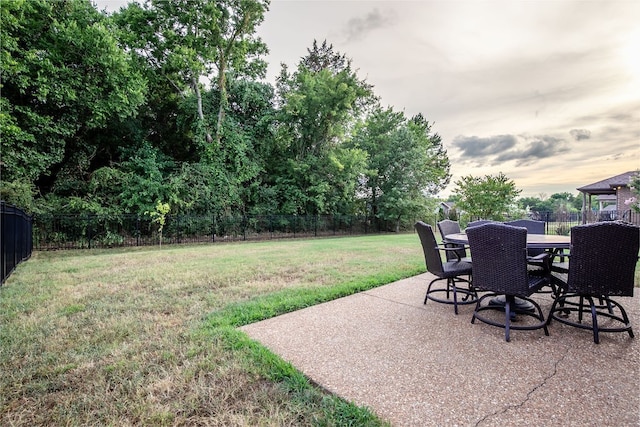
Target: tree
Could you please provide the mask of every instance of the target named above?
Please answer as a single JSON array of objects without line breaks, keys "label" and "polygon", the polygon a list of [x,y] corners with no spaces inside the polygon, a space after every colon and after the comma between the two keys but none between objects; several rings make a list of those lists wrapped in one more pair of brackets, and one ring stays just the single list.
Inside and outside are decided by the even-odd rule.
[{"label": "tree", "polygon": [[460,197],[459,204],[459,208],[465,211],[472,217],[484,219],[504,220],[504,215],[515,202],[516,198],[521,191],[515,188],[515,183],[501,172],[496,175],[486,175],[482,177],[465,176],[455,182],[454,194]]},{"label": "tree", "polygon": [[[222,135],[222,125],[227,104],[227,74],[232,73],[237,77],[247,76],[254,77],[264,76],[267,64],[258,57],[268,52],[265,44],[254,36],[257,27],[263,20],[268,7],[268,1],[254,0],[148,0],[142,5],[133,3],[113,17],[129,35],[125,42],[130,47],[172,85],[177,93],[184,95],[188,88],[196,97],[197,127],[207,142],[212,142],[211,125],[215,120],[215,139],[219,145]],[[202,88],[203,79],[217,82],[217,88],[220,93],[216,119],[206,117],[203,105]]]},{"label": "tree", "polygon": [[518,199],[518,204],[520,208],[525,209],[528,207],[531,212],[557,212],[578,211],[581,209],[582,201],[580,197],[577,197],[567,192],[555,193],[547,198],[525,197]]},{"label": "tree", "polygon": [[420,114],[407,121],[403,113],[394,112],[391,107],[385,110],[378,107],[358,130],[351,143],[356,148],[363,149],[368,155],[368,164],[367,171],[362,179],[360,192],[365,198],[373,216],[385,220],[394,220],[398,229],[401,218],[412,218],[424,212],[428,194],[434,194],[447,185],[450,178],[450,164],[439,135],[431,133],[431,125]]},{"label": "tree", "polygon": [[170,211],[170,205],[167,203],[163,203],[158,199],[155,209],[152,211],[146,211],[144,215],[148,215],[152,218],[152,222],[155,222],[158,226],[159,246],[163,245],[162,244],[162,237],[164,226],[166,223],[166,216]]},{"label": "tree", "polygon": [[280,109],[277,117],[276,140],[273,155],[267,165],[267,175],[274,177],[268,184],[274,187],[282,213],[319,214],[336,213],[336,209],[346,209],[347,199],[353,200],[357,176],[362,173],[364,166],[364,156],[360,150],[343,147],[343,142],[356,121],[362,107],[372,96],[371,87],[359,78],[344,56],[334,51],[332,46],[324,43],[320,46],[314,41],[313,47],[301,61],[296,72],[289,74],[284,65],[277,82],[277,99]]},{"label": "tree", "polygon": [[[93,8],[88,0],[48,1],[42,0],[3,2],[1,9],[2,67],[1,71],[2,91],[0,120],[3,182],[19,181],[27,184],[22,188],[30,188],[45,193],[54,188],[73,196],[81,190],[93,163],[105,149],[100,138],[93,137],[111,123],[121,121],[136,114],[138,108],[145,100],[146,85],[140,74],[131,67],[130,56],[120,48],[108,20]],[[40,188],[32,187],[33,182]]]},{"label": "tree", "polygon": [[529,208],[530,211],[538,213],[543,212],[549,212],[554,210],[554,200],[549,198],[542,199],[535,197],[523,197],[518,200],[518,206],[523,209]]}]

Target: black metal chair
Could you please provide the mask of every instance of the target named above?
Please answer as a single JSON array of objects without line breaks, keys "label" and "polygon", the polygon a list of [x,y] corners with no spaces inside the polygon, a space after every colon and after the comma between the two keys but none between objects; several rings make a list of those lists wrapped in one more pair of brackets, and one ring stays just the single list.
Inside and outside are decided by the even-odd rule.
[{"label": "black metal chair", "polygon": [[448,220],[444,220],[437,223],[438,229],[443,240],[443,245],[447,248],[452,248],[456,249],[455,252],[451,251],[446,251],[445,253],[447,261],[455,261],[459,260],[467,262],[471,262],[471,258],[467,256],[466,245],[446,242],[445,236],[449,234],[460,233],[461,229],[459,223],[456,221]]},{"label": "black metal chair", "polygon": [[[610,297],[633,296],[635,271],[640,245],[640,227],[617,222],[603,222],[572,227],[571,232],[571,244],[565,290],[553,303],[547,322],[550,323],[554,319],[562,323],[576,327],[593,331],[594,343],[599,344],[599,332],[628,332],[630,338],[634,336],[628,316],[623,306]],[[591,317],[591,322],[583,322],[584,313]],[[564,276],[556,274],[556,279],[563,280]],[[599,319],[608,321],[603,324]]]},{"label": "black metal chair", "polygon": [[[425,297],[424,304],[429,300],[447,304],[453,304],[455,314],[458,314],[458,305],[472,304],[476,303],[478,296],[470,281],[460,276],[470,276],[472,272],[472,268],[470,263],[459,260],[442,262],[441,251],[456,253],[456,248],[447,248],[437,244],[433,230],[431,226],[421,221],[415,223],[415,227],[420,239],[424,254],[427,271],[428,271],[437,277],[430,282]],[[446,280],[446,287],[433,287],[435,283],[442,280]],[[466,287],[459,287],[456,283],[466,283]],[[463,294],[461,299],[458,294]]]},{"label": "black metal chair", "polygon": [[[527,250],[526,246],[527,230],[521,227],[515,227],[499,223],[493,223],[466,229],[473,263],[473,282],[476,289],[489,292],[478,299],[471,323],[475,323],[476,319],[493,326],[505,328],[505,340],[510,342],[510,330],[525,330],[544,329],[545,335],[549,335],[546,322],[539,304],[529,297],[548,283],[549,279],[544,276],[531,276],[527,270]],[[535,322],[523,320],[512,325],[512,321],[518,315],[535,318]],[[490,315],[490,311],[504,311],[504,321],[498,321],[499,317]]]}]

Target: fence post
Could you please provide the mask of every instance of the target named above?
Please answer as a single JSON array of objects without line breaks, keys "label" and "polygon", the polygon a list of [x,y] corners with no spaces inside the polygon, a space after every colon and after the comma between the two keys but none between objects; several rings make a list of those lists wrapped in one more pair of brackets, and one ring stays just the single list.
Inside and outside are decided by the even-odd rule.
[{"label": "fence post", "polygon": [[545,212],[545,234],[549,234],[549,211]]},{"label": "fence post", "polygon": [[273,239],[274,230],[273,223],[273,215],[271,214],[268,215],[269,222],[269,226],[270,238]]},{"label": "fence post", "polygon": [[243,240],[246,241],[246,226],[247,222],[246,215],[244,215],[242,216],[241,225],[243,237]]},{"label": "fence post", "polygon": [[215,242],[216,223],[215,214],[212,213],[211,215],[212,223],[212,228],[211,233],[212,243]]},{"label": "fence post", "polygon": [[92,223],[91,218],[94,216],[92,215],[88,215],[87,220],[87,234],[88,244],[88,248],[91,249],[92,237],[92,226],[91,228]]}]

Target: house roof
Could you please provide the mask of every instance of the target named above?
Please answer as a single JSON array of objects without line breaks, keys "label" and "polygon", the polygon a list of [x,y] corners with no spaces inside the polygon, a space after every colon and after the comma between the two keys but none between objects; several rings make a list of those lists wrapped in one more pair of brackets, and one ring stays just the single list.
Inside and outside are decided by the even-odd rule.
[{"label": "house roof", "polygon": [[625,173],[608,178],[607,179],[578,188],[577,190],[584,193],[593,194],[616,194],[616,189],[619,187],[627,187],[630,181],[630,177],[636,172],[634,171],[630,171]]}]

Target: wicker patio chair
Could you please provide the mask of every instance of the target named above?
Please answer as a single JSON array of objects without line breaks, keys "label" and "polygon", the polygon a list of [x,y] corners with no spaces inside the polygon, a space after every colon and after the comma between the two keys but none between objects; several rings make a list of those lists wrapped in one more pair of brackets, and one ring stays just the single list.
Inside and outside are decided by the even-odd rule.
[{"label": "wicker patio chair", "polygon": [[467,224],[467,228],[465,230],[472,227],[476,227],[482,225],[490,223],[495,223],[498,221],[488,220],[478,220],[470,222]]},{"label": "wicker patio chair", "polygon": [[[528,219],[521,219],[505,222],[505,224],[514,226],[518,227],[522,227],[526,228],[529,234],[545,234],[545,222],[541,221],[537,221]],[[528,254],[531,258],[541,254],[545,252],[544,249],[528,249]]]},{"label": "wicker patio chair", "polygon": [[[548,283],[549,279],[545,276],[531,276],[527,270],[527,252],[526,248],[527,230],[521,227],[515,227],[499,223],[495,223],[466,229],[473,263],[473,276],[474,288],[489,292],[478,299],[471,323],[475,323],[476,319],[493,326],[505,328],[505,340],[510,342],[510,330],[525,330],[544,329],[545,335],[549,335],[546,322],[539,304],[529,297]],[[491,315],[491,311],[504,311],[504,321],[499,321],[499,316]],[[525,316],[516,324],[512,324],[512,320],[517,316]],[[524,321],[531,316],[532,320]]]},{"label": "wicker patio chair", "polygon": [[[545,276],[550,276],[552,268],[553,256],[543,256],[546,252],[544,249],[534,248],[527,249],[528,259],[528,269],[530,274]],[[528,234],[545,234],[545,222],[527,219],[512,220],[504,223],[507,225],[526,228]],[[551,288],[551,293],[556,297],[559,291],[559,290],[554,282],[550,280],[549,285]]]},{"label": "wicker patio chair", "polygon": [[457,249],[454,251],[445,251],[447,261],[452,261],[461,260],[467,262],[471,262],[471,258],[468,256],[465,245],[457,243],[448,243],[444,237],[449,234],[460,233],[461,229],[459,223],[456,221],[448,220],[444,220],[437,223],[438,229],[443,240],[443,245],[447,248],[452,248]]},{"label": "wicker patio chair", "polygon": [[[429,300],[447,304],[453,304],[455,314],[458,314],[458,305],[472,304],[476,303],[478,296],[469,279],[466,279],[461,276],[471,277],[472,268],[470,263],[459,260],[442,262],[440,251],[456,252],[456,248],[447,248],[443,246],[438,246],[431,226],[421,221],[415,223],[415,227],[420,239],[424,254],[427,271],[428,271],[437,277],[429,283],[425,297],[424,304]],[[446,287],[434,287],[434,284],[442,280],[446,280]],[[463,287],[459,287],[458,283],[467,284]]]},{"label": "wicker patio chair", "polygon": [[[594,342],[599,344],[599,332],[628,332],[630,338],[634,336],[628,316],[623,306],[610,297],[632,297],[634,292],[634,277],[640,243],[640,227],[617,222],[603,222],[572,227],[568,271],[566,275],[556,275],[556,279],[563,280],[566,276],[565,292],[554,301],[547,322],[550,323],[554,319],[562,323],[579,328],[592,330]],[[588,320],[582,319],[585,313]]]}]

